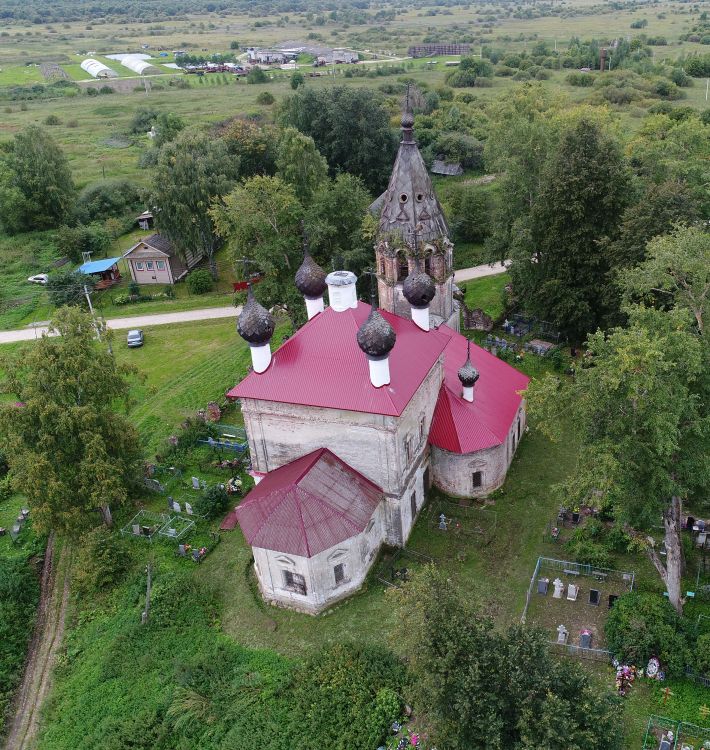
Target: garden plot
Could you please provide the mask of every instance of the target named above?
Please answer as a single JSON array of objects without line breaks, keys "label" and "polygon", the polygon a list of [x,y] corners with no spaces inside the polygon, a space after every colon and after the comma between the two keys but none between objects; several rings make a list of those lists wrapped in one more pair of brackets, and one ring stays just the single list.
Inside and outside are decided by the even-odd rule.
[{"label": "garden plot", "polygon": [[[549,634],[550,640],[566,646],[581,646],[585,648],[604,649],[606,645],[604,626],[610,609],[617,597],[633,589],[634,573],[597,568],[572,562],[553,560],[549,558],[539,558],[528,592],[523,621],[542,628]],[[582,632],[591,637],[582,639]],[[564,632],[559,630],[562,625]]]}]

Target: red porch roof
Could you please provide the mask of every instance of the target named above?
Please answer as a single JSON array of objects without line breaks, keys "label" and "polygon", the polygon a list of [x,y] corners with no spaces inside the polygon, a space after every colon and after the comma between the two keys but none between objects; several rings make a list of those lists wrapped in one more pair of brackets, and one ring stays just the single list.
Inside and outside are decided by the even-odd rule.
[{"label": "red porch roof", "polygon": [[311,557],[356,535],[364,530],[383,496],[382,490],[327,449],[322,448],[268,473],[236,509],[236,516],[250,546],[306,557]]}]

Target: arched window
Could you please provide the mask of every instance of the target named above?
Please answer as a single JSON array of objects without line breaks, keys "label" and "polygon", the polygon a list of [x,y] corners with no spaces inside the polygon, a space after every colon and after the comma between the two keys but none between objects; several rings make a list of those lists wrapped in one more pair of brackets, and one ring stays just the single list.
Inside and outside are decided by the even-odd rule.
[{"label": "arched window", "polygon": [[402,281],[408,276],[409,272],[408,261],[405,255],[403,253],[398,256],[398,274],[397,281]]}]

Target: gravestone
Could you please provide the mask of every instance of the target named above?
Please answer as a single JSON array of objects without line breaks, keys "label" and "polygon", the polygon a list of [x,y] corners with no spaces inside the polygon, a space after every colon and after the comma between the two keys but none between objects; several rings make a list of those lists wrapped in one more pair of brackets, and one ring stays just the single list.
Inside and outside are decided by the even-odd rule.
[{"label": "gravestone", "polygon": [[601,598],[601,594],[599,590],[590,589],[589,596],[589,604],[591,605],[598,606],[600,602]]},{"label": "gravestone", "polygon": [[132,524],[132,531],[133,535],[140,536],[141,534],[141,530],[140,525],[136,524]]},{"label": "gravestone", "polygon": [[167,499],[167,507],[169,511],[173,511],[173,504],[174,500],[172,496],[168,496]]},{"label": "gravestone", "polygon": [[585,629],[581,631],[580,636],[580,648],[592,648],[592,635],[591,631]]},{"label": "gravestone", "polygon": [[553,582],[554,589],[553,594],[553,598],[562,599],[564,590],[564,584],[562,580],[557,577]]},{"label": "gravestone", "polygon": [[179,556],[184,557],[186,556],[186,552],[185,545],[181,543],[178,547],[178,552]]},{"label": "gravestone", "polygon": [[571,601],[576,601],[578,596],[579,591],[579,587],[574,584],[570,583],[568,587],[567,599]]},{"label": "gravestone", "polygon": [[200,488],[200,481],[198,477],[193,476],[191,482],[192,480],[192,485],[193,489],[199,490]]},{"label": "gravestone", "polygon": [[444,513],[442,513],[439,518],[439,524],[438,528],[441,530],[447,530],[447,521],[446,517]]},{"label": "gravestone", "polygon": [[172,510],[176,512],[177,513],[181,513],[181,507],[179,503],[174,501],[172,505]]},{"label": "gravestone", "polygon": [[549,578],[538,578],[538,584],[537,591],[539,594],[546,595],[548,590],[549,582]]},{"label": "gravestone", "polygon": [[568,637],[568,631],[563,624],[557,627],[558,636],[557,640],[557,644],[566,645]]},{"label": "gravestone", "polygon": [[611,593],[608,597],[608,609],[612,608],[616,600],[619,598],[618,595],[612,594]]},{"label": "gravestone", "polygon": [[672,750],[672,746],[670,741],[668,739],[664,738],[663,738],[660,743],[659,750]]},{"label": "gravestone", "polygon": [[186,502],[185,503],[185,512],[189,515],[193,515],[193,509],[190,503]]}]

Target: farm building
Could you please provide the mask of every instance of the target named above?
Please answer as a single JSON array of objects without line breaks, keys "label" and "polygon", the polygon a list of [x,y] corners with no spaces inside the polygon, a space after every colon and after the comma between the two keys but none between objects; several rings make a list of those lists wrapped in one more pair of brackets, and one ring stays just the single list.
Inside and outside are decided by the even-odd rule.
[{"label": "farm building", "polygon": [[127,261],[131,275],[132,280],[140,284],[172,284],[180,280],[202,259],[202,255],[191,253],[183,260],[178,254],[169,240],[161,234],[156,233],[140,241],[126,252],[123,257]]},{"label": "farm building", "polygon": [[116,60],[122,65],[138,75],[153,75],[161,72],[158,68],[149,62],[150,56],[143,53],[123,53],[119,54],[107,55],[108,58]]},{"label": "farm building", "polygon": [[[453,298],[453,246],[448,237],[448,227],[413,134],[413,114],[403,113],[402,138],[388,188],[382,197],[375,253],[378,296],[372,292],[370,305],[358,300],[354,273],[339,270],[326,275],[307,252],[294,280],[305,300],[308,322],[271,354],[271,340],[276,322],[257,301],[251,286],[237,328],[250,347],[253,370],[227,394],[241,403],[256,486],[231,516],[231,524],[239,523],[253,551],[259,588],[267,601],[315,614],[359,588],[382,545],[404,547],[432,485],[460,498],[486,495],[502,484],[525,429],[525,375],[459,334],[459,310]],[[327,288],[329,307],[323,303]]]},{"label": "farm building", "polygon": [[463,174],[463,169],[460,163],[448,163],[443,160],[437,159],[432,163],[431,172],[434,174],[445,176],[457,176]]},{"label": "farm building", "polygon": [[144,230],[148,230],[152,228],[154,219],[153,213],[149,210],[146,210],[139,215],[136,220],[140,229]]},{"label": "farm building", "polygon": [[419,58],[434,55],[466,55],[470,53],[471,45],[465,43],[463,44],[423,44],[410,46],[408,50],[408,56],[415,58]]},{"label": "farm building", "polygon": [[269,49],[263,49],[249,48],[247,51],[247,58],[249,63],[254,64],[282,64],[287,62],[289,56],[285,53],[279,50]]},{"label": "farm building", "polygon": [[94,288],[100,290],[110,287],[121,279],[121,275],[117,264],[121,257],[114,257],[93,261],[88,261],[82,264],[78,270],[82,274],[94,277],[97,281]]},{"label": "farm building", "polygon": [[92,58],[86,58],[81,64],[81,68],[95,78],[99,79],[114,78],[118,77],[118,75],[115,71],[99,61]]}]

